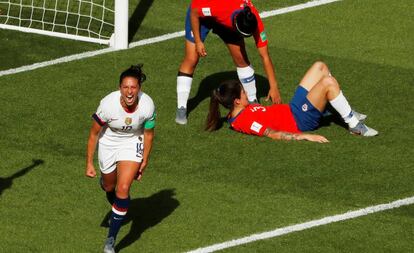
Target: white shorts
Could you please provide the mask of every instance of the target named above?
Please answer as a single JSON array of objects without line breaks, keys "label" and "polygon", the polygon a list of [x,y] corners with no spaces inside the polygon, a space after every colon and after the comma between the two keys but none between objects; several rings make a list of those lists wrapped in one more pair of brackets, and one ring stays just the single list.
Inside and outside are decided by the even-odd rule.
[{"label": "white shorts", "polygon": [[144,147],[143,141],[138,140],[134,142],[123,143],[116,146],[110,146],[99,144],[98,151],[98,157],[100,169],[103,174],[108,174],[114,171],[116,167],[118,161],[134,161],[139,163],[142,162],[143,153]]}]

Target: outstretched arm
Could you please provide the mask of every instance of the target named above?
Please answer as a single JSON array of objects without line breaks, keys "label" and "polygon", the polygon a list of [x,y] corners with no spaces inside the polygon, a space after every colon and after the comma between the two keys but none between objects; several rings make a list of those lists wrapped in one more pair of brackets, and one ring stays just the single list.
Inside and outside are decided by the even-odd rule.
[{"label": "outstretched arm", "polygon": [[276,131],[272,129],[268,128],[264,131],[263,135],[275,140],[283,140],[290,141],[297,140],[295,141],[304,140],[315,142],[324,143],[329,142],[324,136],[312,134],[302,133],[298,133],[296,134],[287,132],[277,131]]},{"label": "outstretched arm", "polygon": [[268,48],[267,46],[263,46],[263,47],[258,48],[259,53],[261,57],[262,63],[268,79],[269,83],[269,92],[266,101],[270,99],[269,98],[273,101],[271,102],[278,104],[282,103],[282,100],[279,91],[278,84],[276,80],[276,75],[275,73],[273,64],[268,52]]}]

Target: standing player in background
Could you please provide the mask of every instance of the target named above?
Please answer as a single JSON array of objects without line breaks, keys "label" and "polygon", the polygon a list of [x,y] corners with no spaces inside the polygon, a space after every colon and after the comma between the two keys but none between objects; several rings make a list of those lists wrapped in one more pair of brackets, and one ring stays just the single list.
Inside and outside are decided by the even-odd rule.
[{"label": "standing player in background", "polygon": [[248,37],[253,36],[269,82],[269,92],[266,99],[271,99],[273,103],[281,103],[281,99],[272,62],[267,47],[268,42],[262,21],[259,16],[258,12],[250,0],[192,0],[191,4],[187,11],[185,27],[185,56],[180,66],[177,78],[177,103],[176,122],[179,124],[187,124],[187,103],[191,88],[193,76],[196,67],[200,57],[206,57],[207,53],[203,42],[206,38],[210,30],[221,38],[226,45],[230,53],[237,68],[237,72],[239,79],[248,95],[248,100],[251,102],[257,101],[254,71],[248,58],[245,46],[244,37]]},{"label": "standing player in background", "polygon": [[101,187],[106,193],[108,201],[112,206],[112,210],[108,236],[104,248],[104,253],[114,253],[115,240],[128,209],[130,200],[129,194],[130,188],[134,179],[140,180],[148,163],[153,141],[155,121],[155,109],[153,101],[149,96],[141,91],[142,85],[146,78],[145,74],[141,70],[142,65],[136,65],[129,68],[120,75],[119,90],[113,92],[102,99],[96,113],[93,116],[93,122],[88,140],[86,160],[86,176],[91,177],[95,177],[96,173],[93,162],[94,153],[96,148],[97,141],[99,141],[98,156],[101,173]]}]

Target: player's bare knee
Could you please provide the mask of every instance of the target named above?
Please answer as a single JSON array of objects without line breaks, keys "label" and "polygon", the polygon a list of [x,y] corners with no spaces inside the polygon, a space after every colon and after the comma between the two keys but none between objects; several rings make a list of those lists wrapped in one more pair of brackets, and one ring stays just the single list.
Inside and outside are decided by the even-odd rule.
[{"label": "player's bare knee", "polygon": [[125,195],[127,196],[129,192],[130,186],[130,185],[122,183],[123,184],[119,184],[117,187],[117,195],[125,196]]},{"label": "player's bare knee", "polygon": [[321,81],[327,90],[335,91],[340,89],[339,85],[337,81],[334,77],[330,76],[324,76]]},{"label": "player's bare knee", "polygon": [[330,72],[328,67],[327,64],[322,61],[316,61],[313,65],[314,68],[316,68],[323,73],[324,76],[330,76]]},{"label": "player's bare knee", "polygon": [[103,182],[102,187],[105,192],[111,192],[115,190],[115,185],[113,184],[107,184],[104,183]]}]

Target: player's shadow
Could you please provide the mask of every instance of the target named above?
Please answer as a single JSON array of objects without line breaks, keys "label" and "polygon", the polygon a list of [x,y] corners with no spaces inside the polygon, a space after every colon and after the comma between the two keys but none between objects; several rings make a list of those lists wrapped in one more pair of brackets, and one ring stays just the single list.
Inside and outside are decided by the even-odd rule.
[{"label": "player's shadow", "polygon": [[[217,88],[223,81],[235,79],[238,80],[237,72],[233,71],[229,71],[225,72],[221,72],[213,74],[208,76],[202,80],[197,91],[196,95],[188,100],[187,107],[187,113],[188,115],[204,100],[208,98],[209,99],[211,95],[213,90]],[[260,75],[256,74],[255,77],[256,79],[257,97],[260,98],[267,96],[269,84],[268,86],[268,80],[264,77]],[[226,118],[222,118],[222,123],[224,119]]]},{"label": "player's shadow", "polygon": [[347,130],[348,128],[348,126],[341,117],[329,103],[328,103],[325,109],[324,115],[323,116],[319,124],[319,128],[331,126],[329,125],[333,124],[337,125]]},{"label": "player's shadow", "polygon": [[[132,222],[130,230],[126,236],[120,240],[116,247],[116,252],[118,252],[122,249],[127,247],[139,239],[146,230],[160,223],[165,218],[169,216],[179,205],[179,201],[175,197],[175,189],[164,189],[146,198],[139,198],[131,200],[125,221],[124,219],[123,225]],[[101,224],[102,226],[107,225],[108,218],[110,217],[110,211],[105,217]]]},{"label": "player's shadow", "polygon": [[131,42],[139,29],[148,11],[152,5],[154,1],[155,0],[140,0],[133,13],[129,20],[128,27],[128,42]]},{"label": "player's shadow", "polygon": [[44,161],[40,159],[33,159],[32,162],[32,164],[26,167],[21,169],[9,177],[3,178],[0,177],[0,196],[2,195],[3,191],[12,187],[13,181],[15,179],[25,175],[27,173],[36,167],[44,163]]}]

